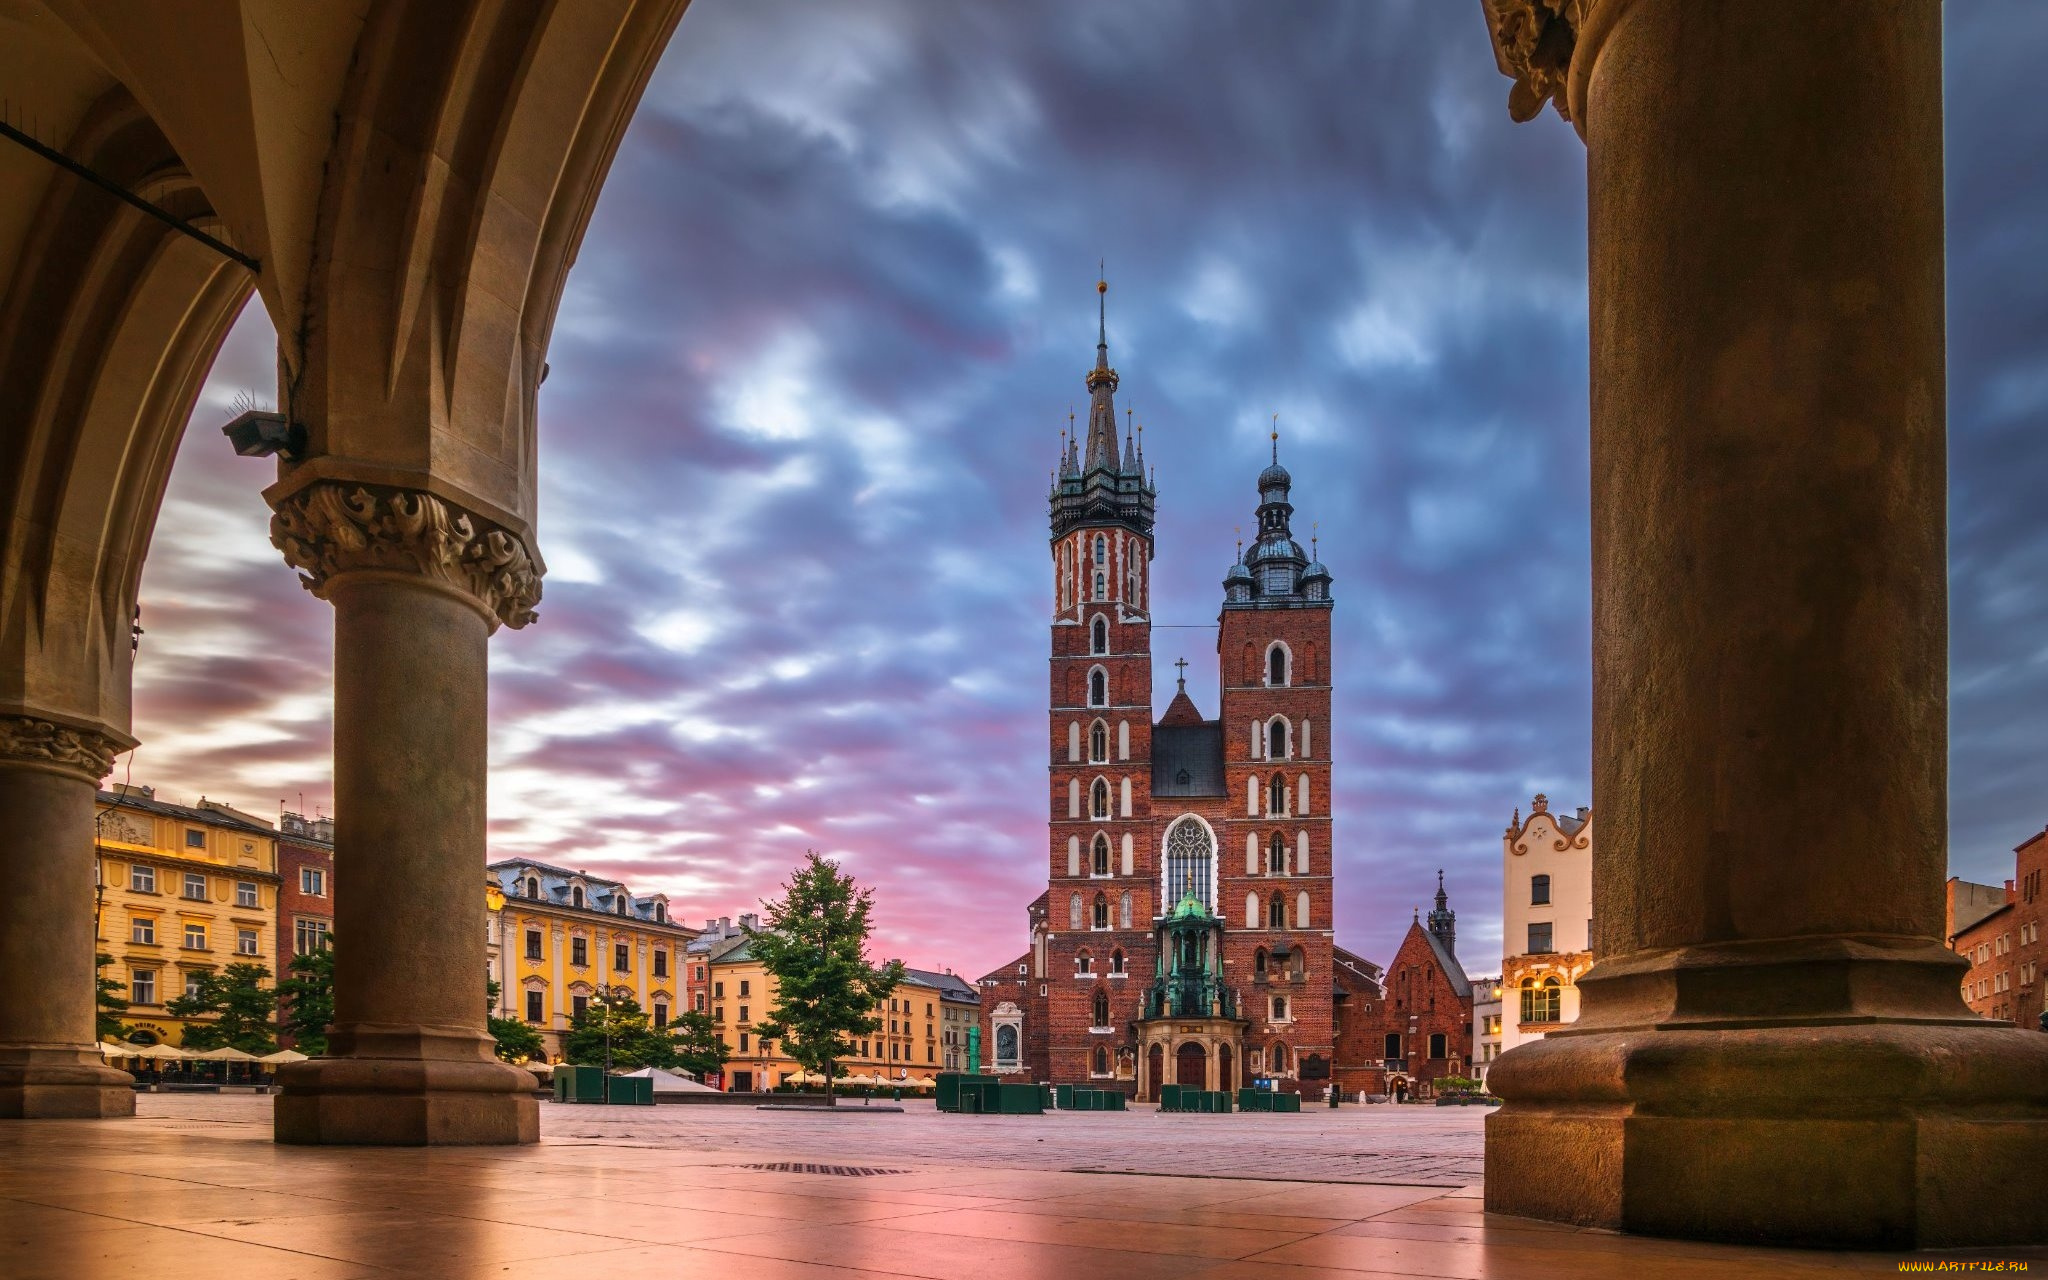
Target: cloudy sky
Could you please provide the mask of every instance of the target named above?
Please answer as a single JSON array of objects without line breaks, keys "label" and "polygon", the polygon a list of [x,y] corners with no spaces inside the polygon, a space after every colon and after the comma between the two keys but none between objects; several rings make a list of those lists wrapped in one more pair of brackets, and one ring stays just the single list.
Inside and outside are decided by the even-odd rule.
[{"label": "cloudy sky", "polygon": [[[569,285],[542,398],[541,540],[550,568],[540,624],[493,641],[492,855],[538,857],[668,891],[686,919],[750,910],[809,846],[833,853],[878,890],[879,950],[976,976],[1022,950],[1025,905],[1045,884],[1046,475],[1093,352],[1096,261],[1108,261],[1111,352],[1159,473],[1157,621],[1157,686],[1185,654],[1199,705],[1215,713],[1214,620],[1236,526],[1250,525],[1270,414],[1279,413],[1300,525],[1316,522],[1336,583],[1338,927],[1343,944],[1383,961],[1445,867],[1470,969],[1498,963],[1500,829],[1539,790],[1563,808],[1590,802],[1584,152],[1561,120],[1512,126],[1476,5],[1441,0],[944,4],[934,0],[700,0],[689,10],[623,145]],[[2011,873],[2010,847],[2043,824],[2048,692],[2048,451],[2039,447],[2048,390],[2048,184],[2016,160],[2048,154],[2032,73],[2048,37],[2048,7],[2021,0],[1948,6],[1954,718],[1951,859],[1958,874],[1996,882]],[[173,477],[146,576],[132,776],[182,800],[206,794],[261,812],[330,806],[331,619],[266,543],[268,464],[232,459],[217,433],[238,391],[272,397],[271,330],[252,309],[223,350]]]}]

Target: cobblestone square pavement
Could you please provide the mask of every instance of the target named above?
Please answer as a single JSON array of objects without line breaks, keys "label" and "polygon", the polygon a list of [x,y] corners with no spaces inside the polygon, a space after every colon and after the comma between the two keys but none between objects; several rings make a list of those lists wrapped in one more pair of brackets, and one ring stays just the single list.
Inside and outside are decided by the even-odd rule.
[{"label": "cobblestone square pavement", "polygon": [[[271,1141],[271,1099],[257,1096],[140,1095],[136,1119],[0,1123],[0,1280],[348,1280],[401,1277],[602,1277],[606,1280],[872,1280],[903,1275],[941,1280],[1310,1280],[1314,1277],[1584,1280],[1839,1275],[1848,1269],[1897,1273],[1902,1256],[1763,1250],[1624,1236],[1484,1213],[1478,1186],[1452,1184],[1477,1169],[1483,1116],[1475,1109],[1377,1107],[1294,1115],[1162,1116],[1149,1110],[1008,1118],[938,1116],[927,1102],[906,1103],[904,1113],[818,1116],[690,1105],[615,1109],[543,1105],[541,1142],[520,1148],[283,1147]],[[1917,1262],[2047,1260],[2040,1250],[1909,1255]]]}]

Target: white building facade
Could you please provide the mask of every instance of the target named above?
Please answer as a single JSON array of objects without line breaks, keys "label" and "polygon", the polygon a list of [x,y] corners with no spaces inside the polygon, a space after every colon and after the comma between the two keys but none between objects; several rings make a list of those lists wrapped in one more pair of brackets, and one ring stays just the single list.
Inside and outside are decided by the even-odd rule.
[{"label": "white building facade", "polygon": [[1578,979],[1591,965],[1593,824],[1591,810],[1580,806],[1572,816],[1551,813],[1546,795],[1537,794],[1526,823],[1518,811],[1503,835],[1503,959],[1500,1053],[1576,1019],[1579,1007]]},{"label": "white building facade", "polygon": [[1470,1074],[1484,1084],[1491,1065],[1502,1051],[1503,1011],[1503,987],[1501,977],[1473,978],[1473,1054]]}]

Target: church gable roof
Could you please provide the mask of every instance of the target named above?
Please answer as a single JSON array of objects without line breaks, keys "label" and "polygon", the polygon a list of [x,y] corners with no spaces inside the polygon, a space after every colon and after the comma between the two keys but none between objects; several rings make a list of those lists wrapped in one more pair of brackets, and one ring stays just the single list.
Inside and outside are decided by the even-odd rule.
[{"label": "church gable roof", "polygon": [[1472,996],[1472,986],[1468,976],[1455,956],[1437,935],[1417,924],[1411,926],[1412,932],[1420,933],[1453,989],[1461,998],[1468,999]]},{"label": "church gable roof", "polygon": [[1151,793],[1154,797],[1218,797],[1226,795],[1222,725],[1214,721],[1185,724],[1169,724],[1163,719],[1152,732]]}]

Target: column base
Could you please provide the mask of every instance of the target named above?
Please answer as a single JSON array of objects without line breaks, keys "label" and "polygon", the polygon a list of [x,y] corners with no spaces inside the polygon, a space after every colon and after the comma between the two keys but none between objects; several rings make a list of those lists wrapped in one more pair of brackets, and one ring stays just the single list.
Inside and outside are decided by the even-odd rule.
[{"label": "column base", "polygon": [[132,1075],[107,1066],[96,1049],[81,1049],[65,1046],[0,1046],[0,1119],[59,1119],[132,1117],[136,1111]]},{"label": "column base", "polygon": [[[537,1081],[531,1073],[488,1057],[358,1053],[284,1065],[278,1072],[280,1091],[274,1106],[274,1140],[282,1144],[411,1146],[531,1144],[538,1141]],[[425,1046],[442,1049],[469,1047],[465,1038],[431,1032],[414,1038],[384,1030],[373,1036],[357,1034],[363,1048],[382,1047],[410,1038]],[[338,1046],[350,1037],[339,1032],[330,1039]]]},{"label": "column base", "polygon": [[2048,1242],[2048,1161],[2048,1036],[1996,1023],[1864,1023],[1698,1031],[1564,1032],[1512,1050],[1493,1065],[1488,1081],[1506,1103],[1486,1120],[1485,1207],[1487,1211],[1647,1234],[1728,1241],[1885,1249],[2018,1245]]}]

